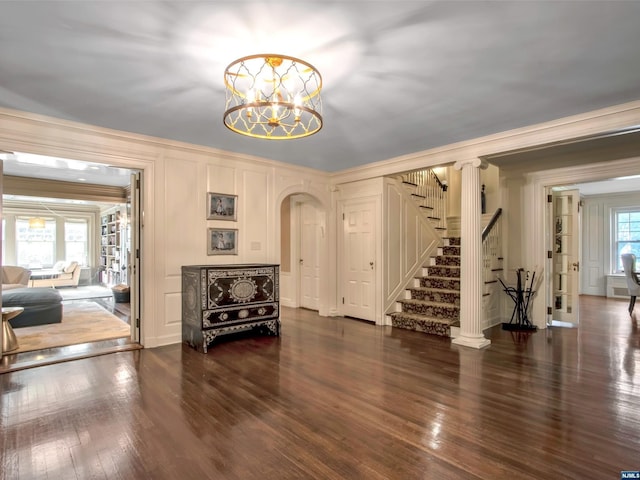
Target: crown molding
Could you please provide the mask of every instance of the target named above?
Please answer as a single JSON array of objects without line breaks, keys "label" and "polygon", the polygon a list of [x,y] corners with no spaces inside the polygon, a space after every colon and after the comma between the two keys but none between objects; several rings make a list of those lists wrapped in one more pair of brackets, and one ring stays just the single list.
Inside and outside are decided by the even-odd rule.
[{"label": "crown molding", "polygon": [[[52,117],[0,107],[0,121],[4,125],[0,132],[0,143],[7,152],[24,152],[101,163],[126,168],[132,168],[132,157],[138,161],[151,162],[164,157],[169,158],[178,151],[192,155],[198,155],[248,164],[252,166],[285,169],[304,176],[322,177],[329,181],[329,173],[308,167],[294,165],[270,159],[217,149],[205,146],[79,123]],[[33,136],[33,143],[28,140],[28,136]]]},{"label": "crown molding", "polygon": [[346,183],[381,176],[391,175],[436,166],[449,165],[462,159],[477,158],[484,158],[490,161],[490,157],[510,152],[573,141],[582,138],[592,138],[599,135],[612,135],[640,128],[640,100],[533,125],[511,130],[452,144],[383,161],[352,168],[330,174],[333,183]]}]

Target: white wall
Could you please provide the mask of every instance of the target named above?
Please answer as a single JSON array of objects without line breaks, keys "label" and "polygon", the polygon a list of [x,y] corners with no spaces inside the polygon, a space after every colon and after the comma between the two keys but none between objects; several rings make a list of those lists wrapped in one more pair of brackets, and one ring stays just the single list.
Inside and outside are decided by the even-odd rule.
[{"label": "white wall", "polygon": [[503,265],[505,272],[514,271],[518,268],[525,266],[525,260],[522,247],[523,239],[523,230],[525,210],[523,203],[524,181],[522,177],[504,179],[504,196],[505,200],[502,205],[503,211],[503,251],[505,254],[505,261]]},{"label": "white wall", "polygon": [[[285,197],[294,193],[308,193],[318,200],[323,209],[329,210],[331,203],[328,175],[324,172],[223,152],[208,148],[110,130],[54,119],[0,109],[0,149],[97,162],[143,171],[143,191],[144,223],[142,237],[142,342],[147,348],[181,341],[181,266],[194,264],[279,263],[280,249],[280,204]],[[208,227],[238,228],[238,256],[208,256],[206,241]],[[207,191],[238,195],[238,222],[206,220]],[[321,290],[321,314],[336,310],[335,295],[330,295],[330,288],[325,285]],[[334,253],[324,250],[328,263],[335,262]],[[331,273],[328,266],[322,280],[327,283]],[[335,229],[328,229],[330,236]]]},{"label": "white wall", "polygon": [[631,206],[640,208],[640,193],[633,192],[620,194],[596,195],[583,197],[582,226],[581,294],[606,296],[606,275],[611,274],[611,267],[614,262],[612,258],[612,236],[611,215],[612,209]]},{"label": "white wall", "polygon": [[486,205],[486,214],[493,214],[497,209],[501,207],[500,200],[499,168],[490,164],[487,169],[480,169],[480,183],[485,185]]}]

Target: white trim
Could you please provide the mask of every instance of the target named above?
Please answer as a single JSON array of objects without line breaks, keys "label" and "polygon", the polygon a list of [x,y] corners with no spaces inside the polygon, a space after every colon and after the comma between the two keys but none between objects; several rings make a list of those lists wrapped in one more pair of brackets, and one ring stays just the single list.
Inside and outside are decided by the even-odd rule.
[{"label": "white trim", "polygon": [[617,217],[619,213],[636,213],[640,212],[640,206],[634,206],[630,205],[628,206],[621,206],[619,207],[615,206],[610,208],[608,218],[609,226],[608,230],[611,236],[610,246],[609,244],[610,252],[610,259],[607,271],[607,275],[624,274],[623,270],[617,271],[617,260],[616,256],[618,239],[617,241]]}]

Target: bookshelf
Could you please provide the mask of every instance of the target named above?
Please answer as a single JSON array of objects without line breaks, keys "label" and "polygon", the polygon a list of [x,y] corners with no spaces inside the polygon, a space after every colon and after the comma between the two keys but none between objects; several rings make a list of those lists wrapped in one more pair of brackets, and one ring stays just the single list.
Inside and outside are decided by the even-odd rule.
[{"label": "bookshelf", "polygon": [[101,283],[111,286],[121,282],[122,262],[122,237],[120,211],[116,210],[108,211],[101,215],[101,234],[100,257],[100,279]]}]

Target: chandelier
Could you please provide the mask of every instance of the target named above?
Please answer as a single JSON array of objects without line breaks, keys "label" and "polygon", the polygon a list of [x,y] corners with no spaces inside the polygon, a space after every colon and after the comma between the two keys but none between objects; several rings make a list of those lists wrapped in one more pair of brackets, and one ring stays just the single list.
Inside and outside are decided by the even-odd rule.
[{"label": "chandelier", "polygon": [[293,57],[276,54],[260,54],[241,58],[233,62],[225,69],[226,105],[223,119],[225,126],[234,132],[252,137],[268,139],[294,139],[311,135],[322,129],[321,102],[320,92],[322,87],[322,79],[320,73],[310,64]]}]

